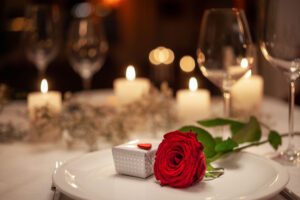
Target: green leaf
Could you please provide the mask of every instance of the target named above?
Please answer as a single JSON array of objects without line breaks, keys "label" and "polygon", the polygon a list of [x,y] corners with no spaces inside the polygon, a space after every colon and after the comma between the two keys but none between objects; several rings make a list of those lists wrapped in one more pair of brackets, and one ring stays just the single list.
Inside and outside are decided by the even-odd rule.
[{"label": "green leaf", "polygon": [[238,146],[238,144],[231,139],[229,137],[228,139],[220,143],[215,146],[215,150],[217,153],[222,152],[226,152],[231,150]]},{"label": "green leaf", "polygon": [[212,127],[219,126],[230,125],[230,127],[232,134],[233,135],[245,125],[246,124],[238,121],[232,120],[221,118],[216,118],[214,119],[198,121],[197,123],[205,127]]},{"label": "green leaf", "polygon": [[259,124],[256,118],[254,117],[250,117],[250,119],[248,123],[246,124],[233,135],[232,140],[238,143],[239,144],[247,142],[255,142],[260,140],[261,136],[261,129]]},{"label": "green leaf", "polygon": [[222,143],[222,141],[223,141],[221,137],[216,137],[215,140],[216,145]]},{"label": "green leaf", "polygon": [[231,133],[232,131],[232,136],[236,134],[241,128],[245,126],[245,123],[237,122],[232,122],[230,125]]},{"label": "green leaf", "polygon": [[185,126],[181,128],[180,127],[179,131],[184,132],[191,132],[191,131],[197,134],[197,139],[203,144],[204,148],[203,152],[206,157],[208,158],[213,157],[216,153],[214,149],[215,147],[215,141],[211,135],[205,130],[199,127],[191,126]]},{"label": "green leaf", "polygon": [[269,142],[276,151],[278,148],[282,143],[282,139],[280,135],[278,134],[279,133],[273,130],[271,130],[268,137]]}]

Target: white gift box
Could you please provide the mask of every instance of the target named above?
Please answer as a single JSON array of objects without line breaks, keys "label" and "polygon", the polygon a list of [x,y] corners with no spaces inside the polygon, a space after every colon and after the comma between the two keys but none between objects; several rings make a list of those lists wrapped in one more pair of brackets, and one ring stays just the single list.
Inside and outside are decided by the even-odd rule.
[{"label": "white gift box", "polygon": [[[161,142],[150,140],[136,140],[117,146],[113,147],[112,150],[113,157],[115,168],[118,173],[137,177],[144,178],[145,178],[153,174],[153,167],[155,159],[155,155],[159,144]],[[147,150],[140,148],[136,145],[140,143],[151,143],[152,145],[151,149]]]}]

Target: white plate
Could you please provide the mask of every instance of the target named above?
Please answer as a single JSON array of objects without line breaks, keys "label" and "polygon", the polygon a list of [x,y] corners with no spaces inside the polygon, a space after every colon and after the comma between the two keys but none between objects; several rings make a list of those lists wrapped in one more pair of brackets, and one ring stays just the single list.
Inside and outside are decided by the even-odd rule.
[{"label": "white plate", "polygon": [[211,181],[203,181],[191,187],[184,189],[176,189],[166,186],[162,187],[155,180],[154,176],[144,179],[126,176],[117,174],[114,168],[111,150],[105,150],[103,151],[93,152],[72,160],[64,164],[55,171],[53,175],[53,182],[57,189],[73,199],[112,200],[129,199],[148,200],[165,200],[170,199],[174,200],[205,199],[209,200],[218,199],[248,199],[264,199],[269,198],[275,195],[284,188],[288,181],[288,174],[285,169],[275,162],[254,154],[243,152],[221,159],[215,164],[225,168],[225,174],[219,178]]}]

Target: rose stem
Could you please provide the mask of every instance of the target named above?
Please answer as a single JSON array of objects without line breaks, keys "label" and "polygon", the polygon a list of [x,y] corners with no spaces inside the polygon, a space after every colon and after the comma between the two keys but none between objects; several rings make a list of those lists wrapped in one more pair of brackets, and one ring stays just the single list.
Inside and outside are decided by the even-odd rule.
[{"label": "rose stem", "polygon": [[[207,163],[210,163],[215,161],[222,157],[226,156],[232,153],[238,152],[249,147],[256,146],[267,143],[268,142],[270,141],[268,140],[262,140],[264,141],[252,143],[242,147],[235,149],[234,150],[223,153],[220,153],[213,157],[207,160]],[[279,136],[283,137],[287,137],[288,135],[288,133],[284,133],[286,134],[282,134]],[[300,133],[298,132],[293,135],[300,135]]]}]

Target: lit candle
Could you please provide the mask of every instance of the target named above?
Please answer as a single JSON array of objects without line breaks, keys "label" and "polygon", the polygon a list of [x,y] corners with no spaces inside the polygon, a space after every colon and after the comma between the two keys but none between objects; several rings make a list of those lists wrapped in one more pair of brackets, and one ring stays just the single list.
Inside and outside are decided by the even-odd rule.
[{"label": "lit candle", "polygon": [[113,86],[114,84],[114,92],[117,98],[120,105],[122,105],[127,104],[139,99],[144,94],[148,93],[150,88],[150,83],[149,79],[143,78],[135,78],[135,71],[134,66],[130,65],[127,67],[126,74],[126,78],[119,78],[115,80],[114,81]]},{"label": "lit candle", "polygon": [[54,114],[60,114],[61,110],[62,102],[61,93],[57,91],[48,91],[48,84],[46,80],[47,79],[43,79],[41,83],[41,92],[35,92],[29,93],[28,98],[28,104],[29,116],[31,120],[35,120],[35,110],[38,108],[42,107],[47,106],[50,112]]},{"label": "lit candle", "polygon": [[203,119],[209,117],[210,113],[210,93],[208,90],[202,89],[198,89],[198,84],[196,78],[192,77],[189,81],[189,90],[187,89],[183,90],[179,90],[176,95],[177,102],[178,114],[179,119],[184,120],[196,120]]},{"label": "lit candle", "polygon": [[234,116],[243,117],[247,117],[251,115],[259,115],[261,111],[261,106],[263,98],[263,88],[264,82],[262,77],[258,75],[252,75],[251,77],[251,71],[249,71],[244,77],[235,84],[233,86],[231,91],[232,101],[232,115]]}]

